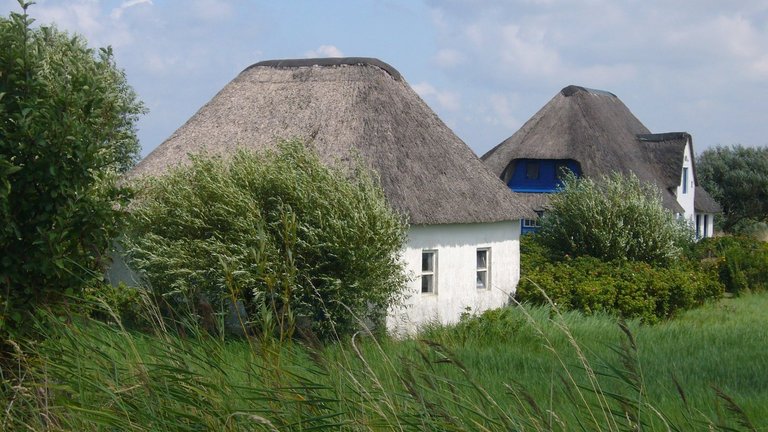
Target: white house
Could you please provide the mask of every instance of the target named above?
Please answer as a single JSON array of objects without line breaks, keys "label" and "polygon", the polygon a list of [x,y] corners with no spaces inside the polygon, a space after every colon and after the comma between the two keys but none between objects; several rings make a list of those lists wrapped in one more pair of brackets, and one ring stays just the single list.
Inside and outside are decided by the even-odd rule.
[{"label": "white house", "polygon": [[401,255],[411,276],[407,304],[389,313],[388,328],[401,332],[410,332],[422,323],[433,320],[445,323],[455,322],[465,310],[479,311],[505,305],[516,287],[519,277],[519,219],[533,217],[533,213],[513,194],[437,116],[390,65],[371,58],[334,58],[266,61],[249,66],[130,172],[130,176],[160,175],[169,167],[188,162],[188,154],[202,153],[228,155],[240,146],[259,150],[275,146],[280,139],[298,138],[314,149],[323,160],[331,163],[361,160],[378,174],[387,199],[394,208],[407,216],[410,226],[407,245]]},{"label": "white house", "polygon": [[[482,156],[483,162],[513,190],[521,194],[529,205],[538,211],[543,211],[548,201],[547,194],[555,192],[560,183],[561,168],[568,168],[577,175],[594,177],[615,172],[628,174],[633,173],[641,180],[654,184],[660,189],[664,207],[688,220],[699,238],[712,236],[714,215],[720,212],[719,206],[697,182],[692,139],[690,134],[683,132],[652,134],[613,93],[571,85],[563,89],[510,137]],[[523,232],[536,229],[534,220],[522,220]]]}]

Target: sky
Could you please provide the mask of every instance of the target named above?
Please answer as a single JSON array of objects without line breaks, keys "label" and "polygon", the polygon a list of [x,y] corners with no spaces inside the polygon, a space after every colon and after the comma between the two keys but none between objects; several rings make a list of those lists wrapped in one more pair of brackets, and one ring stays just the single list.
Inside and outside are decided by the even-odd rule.
[{"label": "sky", "polygon": [[[768,0],[444,0],[277,0],[38,0],[28,11],[38,24],[56,24],[57,28],[84,36],[92,47],[113,46],[117,63],[149,111],[137,124],[143,157],[159,145],[240,72],[255,62],[273,59],[346,56],[375,57],[393,66],[450,128],[480,156],[511,135],[563,88],[572,84],[613,92],[654,133],[684,131],[692,134],[696,153],[717,145],[768,146]],[[16,0],[0,0],[0,14],[21,11]]]}]

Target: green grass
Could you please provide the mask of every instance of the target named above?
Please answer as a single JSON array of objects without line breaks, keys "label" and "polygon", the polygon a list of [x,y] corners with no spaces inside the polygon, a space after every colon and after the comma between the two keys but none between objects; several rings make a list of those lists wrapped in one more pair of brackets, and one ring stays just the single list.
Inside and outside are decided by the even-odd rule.
[{"label": "green grass", "polygon": [[768,316],[768,294],[731,298],[687,312],[670,321],[652,326],[628,323],[636,349],[612,316],[561,315],[544,307],[517,307],[468,318],[456,326],[432,326],[415,340],[378,340],[365,335],[314,350],[299,344],[278,345],[256,339],[226,340],[201,334],[180,338],[158,324],[153,335],[130,332],[117,325],[82,319],[46,327],[49,339],[18,358],[28,372],[13,388],[5,384],[0,429],[21,430],[331,430],[633,430],[640,421],[646,430],[768,430]]}]

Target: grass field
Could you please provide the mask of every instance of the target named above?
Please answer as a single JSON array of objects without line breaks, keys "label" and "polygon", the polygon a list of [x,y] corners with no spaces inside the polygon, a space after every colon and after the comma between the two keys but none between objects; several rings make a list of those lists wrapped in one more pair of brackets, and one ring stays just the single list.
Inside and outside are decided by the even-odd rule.
[{"label": "grass field", "polygon": [[415,340],[376,340],[362,334],[352,340],[314,349],[295,343],[278,344],[254,339],[224,340],[204,335],[180,338],[159,326],[153,335],[130,332],[117,325],[83,319],[46,328],[49,338],[44,344],[25,348],[29,354],[20,357],[31,372],[4,396],[1,430],[337,430],[768,430],[768,294],[725,299],[652,327],[628,322],[629,338],[611,316],[584,317],[577,313],[559,314],[545,307],[516,307],[468,318],[456,326],[432,326]]}]

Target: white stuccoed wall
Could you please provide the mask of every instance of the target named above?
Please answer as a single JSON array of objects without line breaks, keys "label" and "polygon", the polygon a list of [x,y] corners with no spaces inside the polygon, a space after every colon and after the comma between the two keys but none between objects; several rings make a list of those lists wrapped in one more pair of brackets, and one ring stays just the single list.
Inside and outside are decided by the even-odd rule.
[{"label": "white stuccoed wall", "polygon": [[[411,278],[404,307],[390,311],[387,320],[388,329],[397,334],[415,333],[419,325],[429,322],[455,323],[468,306],[473,313],[507,305],[510,296],[514,293],[519,279],[520,265],[519,241],[520,235],[520,221],[506,221],[496,223],[411,226],[406,247],[402,255],[407,271]],[[436,292],[432,294],[421,294],[421,259],[423,250],[437,250],[437,265]],[[490,248],[490,289],[476,289],[476,252],[478,248]]]},{"label": "white stuccoed wall", "polygon": [[694,174],[692,164],[693,156],[691,150],[691,144],[690,141],[686,144],[684,155],[683,168],[688,168],[688,186],[687,193],[683,195],[682,179],[683,181],[683,170],[681,169],[680,176],[681,184],[677,187],[676,194],[677,200],[685,212],[684,217],[693,225],[695,223],[694,196],[695,187],[694,178]]}]

